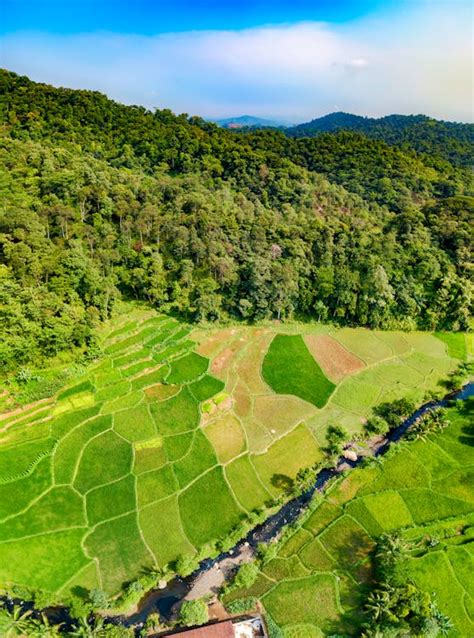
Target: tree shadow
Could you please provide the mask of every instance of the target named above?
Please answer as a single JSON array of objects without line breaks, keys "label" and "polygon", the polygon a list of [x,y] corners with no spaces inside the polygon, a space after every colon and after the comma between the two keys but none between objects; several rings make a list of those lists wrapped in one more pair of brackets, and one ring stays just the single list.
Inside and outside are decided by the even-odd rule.
[{"label": "tree shadow", "polygon": [[273,474],[270,482],[273,487],[287,491],[293,488],[294,482],[295,481],[288,476],[283,474]]}]

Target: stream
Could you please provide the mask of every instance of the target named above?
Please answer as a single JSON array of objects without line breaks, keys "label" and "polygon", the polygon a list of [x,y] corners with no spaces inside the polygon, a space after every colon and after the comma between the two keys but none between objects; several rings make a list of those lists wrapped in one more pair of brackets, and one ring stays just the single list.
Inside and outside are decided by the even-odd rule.
[{"label": "stream", "polygon": [[[122,615],[106,617],[107,623],[132,627],[139,629],[151,613],[158,613],[163,620],[171,620],[179,604],[191,591],[198,580],[213,570],[222,570],[222,566],[229,572],[229,566],[235,567],[254,556],[257,546],[261,543],[267,543],[276,538],[285,526],[296,521],[306,509],[316,491],[321,493],[331,480],[344,471],[354,469],[363,462],[364,456],[359,456],[357,460],[353,461],[340,457],[336,467],[319,471],[311,488],[286,503],[274,514],[268,517],[264,523],[258,525],[229,550],[212,559],[204,559],[193,573],[185,578],[176,577],[167,583],[166,587],[162,589],[156,588],[149,591],[140,601],[136,612],[128,616]],[[416,410],[413,414],[386,435],[369,441],[369,448],[374,456],[381,456],[387,451],[391,444],[400,440],[411,426],[426,412],[448,406],[452,400],[465,400],[474,395],[474,382],[469,382],[460,390],[451,392],[442,399],[429,401]],[[51,622],[63,622],[63,629],[70,630],[74,623],[65,607],[55,607],[47,610],[47,615]],[[33,605],[1,595],[0,600],[10,608],[15,604],[27,609]]]}]

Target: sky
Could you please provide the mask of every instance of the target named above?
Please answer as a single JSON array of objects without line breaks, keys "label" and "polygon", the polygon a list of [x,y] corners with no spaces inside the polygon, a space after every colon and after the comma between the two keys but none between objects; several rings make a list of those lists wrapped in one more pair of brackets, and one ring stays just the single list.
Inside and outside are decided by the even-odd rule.
[{"label": "sky", "polygon": [[445,120],[473,121],[473,12],[470,0],[239,0],[190,2],[183,0],[0,0],[0,65],[32,79],[61,86],[99,90],[119,101],[215,118],[247,114],[299,123],[338,110],[379,117],[390,113],[422,113]]}]

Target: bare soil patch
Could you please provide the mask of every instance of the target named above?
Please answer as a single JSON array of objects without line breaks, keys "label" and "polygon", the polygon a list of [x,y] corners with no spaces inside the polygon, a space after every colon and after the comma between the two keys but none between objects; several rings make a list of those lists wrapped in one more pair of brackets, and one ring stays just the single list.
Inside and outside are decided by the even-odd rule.
[{"label": "bare soil patch", "polygon": [[304,340],[309,350],[324,372],[333,382],[339,382],[349,375],[356,373],[365,367],[364,362],[347,350],[331,337],[327,335],[305,335]]}]

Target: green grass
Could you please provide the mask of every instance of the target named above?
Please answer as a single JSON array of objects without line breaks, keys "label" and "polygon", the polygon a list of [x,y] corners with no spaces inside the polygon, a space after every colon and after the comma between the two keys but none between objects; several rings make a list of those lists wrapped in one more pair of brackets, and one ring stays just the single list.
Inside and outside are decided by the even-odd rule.
[{"label": "green grass", "polygon": [[55,451],[54,458],[54,474],[56,484],[70,483],[73,479],[75,468],[81,453],[86,444],[97,435],[109,429],[112,425],[112,416],[99,416],[77,426],[66,435],[59,443]]},{"label": "green grass", "polygon": [[266,501],[271,500],[271,495],[260,482],[254,468],[251,463],[248,454],[236,459],[226,466],[225,473],[230,485],[239,504],[245,509],[249,511],[262,507]]},{"label": "green grass", "polygon": [[35,588],[53,592],[58,590],[84,566],[89,562],[82,550],[81,541],[84,535],[85,529],[78,528],[69,530],[52,531],[44,535],[40,535],[0,544],[0,582],[4,583],[11,582]]},{"label": "green grass", "polygon": [[4,482],[16,478],[18,478],[32,470],[36,462],[43,456],[51,453],[56,444],[56,439],[49,437],[47,438],[39,439],[23,443],[10,447],[0,448],[0,482]]},{"label": "green grass", "polygon": [[401,495],[398,492],[384,491],[378,493],[369,495],[363,498],[363,501],[368,510],[379,524],[384,531],[387,532],[406,527],[413,524],[413,519]]},{"label": "green grass", "polygon": [[52,529],[63,529],[77,527],[84,527],[86,523],[84,514],[82,498],[69,486],[55,487],[45,493],[37,500],[23,513],[5,522],[1,527],[1,541],[7,541],[12,539],[44,533],[48,533]]},{"label": "green grass", "polygon": [[241,515],[241,511],[238,507],[224,480],[222,468],[217,467],[204,475],[179,496],[179,505],[183,527],[187,536],[195,546],[200,546],[210,541],[219,539],[227,531],[237,524]]},{"label": "green grass", "polygon": [[107,431],[94,438],[88,443],[83,452],[74,481],[74,487],[83,494],[93,488],[116,480],[131,472],[133,455],[129,444],[112,431]]},{"label": "green grass", "polygon": [[156,430],[154,422],[151,416],[147,405],[140,405],[140,406],[120,411],[115,413],[113,427],[115,432],[129,441],[135,442],[152,438],[156,435]]},{"label": "green grass", "polygon": [[141,508],[151,503],[172,496],[179,486],[171,465],[166,465],[161,468],[144,473],[138,476],[137,481],[137,489],[138,505]]},{"label": "green grass", "polygon": [[407,561],[406,568],[410,577],[423,589],[429,592],[436,592],[437,602],[439,606],[449,617],[459,631],[457,635],[462,637],[474,635],[474,622],[467,614],[463,600],[465,596],[465,591],[453,574],[448,558],[443,551],[431,552],[420,558]]},{"label": "green grass", "polygon": [[[263,454],[252,456],[252,462],[262,482],[271,493],[276,495],[287,489],[294,480],[299,470],[313,465],[322,458],[322,454],[305,424],[301,424],[292,431],[277,441]],[[298,453],[294,454],[296,449]]]},{"label": "green grass", "polygon": [[[361,611],[374,576],[372,558],[376,541],[384,532],[397,531],[408,540],[419,543],[431,538],[441,539],[440,544],[411,551],[400,567],[402,572],[430,594],[434,593],[441,611],[449,616],[456,628],[448,635],[463,637],[473,634],[471,593],[474,587],[474,548],[472,526],[474,499],[472,492],[472,402],[459,412],[453,407],[449,412],[450,426],[427,441],[411,442],[399,447],[378,466],[363,467],[337,479],[315,505],[300,528],[279,543],[276,556],[270,563],[262,567],[258,579],[263,591],[251,594],[252,588],[237,588],[225,597],[226,601],[252,595],[257,595],[267,612],[284,632],[285,636],[310,626],[323,635],[361,635]],[[326,583],[321,591],[314,583]],[[466,464],[461,468],[454,458]],[[310,571],[305,578],[304,569]]]},{"label": "green grass", "polygon": [[217,458],[211,445],[201,430],[197,430],[194,435],[193,441],[191,447],[186,455],[174,463],[173,468],[180,488],[184,488],[198,477],[209,469],[217,464]]},{"label": "green grass", "polygon": [[164,439],[164,444],[167,458],[170,462],[177,461],[187,454],[193,442],[194,436],[194,432],[185,432],[185,433],[167,436]]},{"label": "green grass", "polygon": [[336,585],[335,576],[328,574],[320,574],[304,578],[281,582],[263,597],[265,607],[277,623],[283,626],[298,623],[306,623],[319,626],[324,630],[329,630],[332,624],[338,617],[338,611],[336,593]]},{"label": "green grass", "polygon": [[[114,319],[99,337],[106,354],[48,402],[0,420],[0,587],[12,583],[36,586],[69,596],[72,587],[98,587],[112,594],[139,575],[142,569],[172,562],[182,555],[206,554],[202,545],[223,540],[247,512],[266,508],[273,496],[283,497],[299,469],[319,461],[328,422],[340,423],[353,432],[360,431],[363,417],[385,397],[411,395],[417,399],[458,363],[453,357],[462,342],[457,334],[446,341],[424,333],[373,333],[367,330],[339,330],[328,327],[278,325],[279,332],[322,332],[344,342],[373,366],[341,382],[337,389],[327,380],[299,336],[276,335],[274,326],[200,330],[188,337],[189,328],[173,320],[136,307],[125,317]],[[383,469],[366,469],[357,474],[361,480],[339,481],[298,532],[292,535],[265,571],[271,578],[290,583],[317,576],[321,604],[326,598],[326,583],[336,583],[345,612],[354,604],[370,574],[366,556],[366,538],[414,519],[436,525],[432,512],[461,515],[471,506],[472,452],[464,442],[472,436],[464,419],[454,419],[449,430],[425,445],[415,442],[407,453],[386,460]],[[346,624],[332,625],[318,608],[314,620],[291,622],[284,627],[298,636],[308,627],[346,634]],[[275,588],[276,582],[261,573],[248,595],[262,596]],[[262,365],[285,387],[278,396],[262,379]],[[453,568],[465,580],[464,554],[452,554]],[[306,610],[305,596],[297,590],[294,609]],[[202,354],[211,351],[222,360],[210,362]],[[324,581],[319,577],[337,574],[340,580]],[[216,341],[206,345],[206,334]]]},{"label": "green grass", "polygon": [[179,393],[165,401],[158,402],[150,405],[150,410],[155,422],[158,432],[164,435],[178,434],[184,432],[195,429],[199,422],[199,408],[198,404],[189,391],[187,387],[183,387]]},{"label": "green grass", "polygon": [[132,511],[136,508],[135,483],[135,478],[131,473],[123,478],[115,482],[100,486],[89,491],[86,496],[86,506],[88,523],[92,526],[107,519],[113,518]]},{"label": "green grass", "polygon": [[291,394],[301,398],[319,408],[323,408],[336,386],[326,378],[321,369],[310,353],[301,335],[276,335],[273,340],[264,359],[262,370],[263,378],[274,391],[279,394]]},{"label": "green grass", "polygon": [[225,384],[221,381],[209,375],[206,375],[189,386],[190,391],[197,401],[206,401],[220,392],[224,390]]},{"label": "green grass", "polygon": [[153,447],[143,448],[139,449],[135,448],[133,471],[137,476],[141,473],[160,468],[167,462],[167,459],[162,439]]},{"label": "green grass", "polygon": [[171,371],[166,379],[167,383],[174,384],[188,383],[197,379],[207,371],[208,365],[208,359],[195,353],[191,353],[173,361],[170,365]]},{"label": "green grass", "polygon": [[169,368],[165,364],[156,370],[152,372],[139,376],[133,379],[132,384],[132,390],[136,391],[163,381],[166,377],[168,373]]},{"label": "green grass", "polygon": [[467,350],[466,337],[464,333],[437,332],[433,335],[446,344],[449,356],[465,361],[467,356]]},{"label": "green grass", "polygon": [[[165,500],[154,503],[140,510],[139,517],[140,527],[147,543],[154,555],[157,564],[162,567],[177,560],[181,555],[193,555],[196,551],[185,535],[183,530],[177,498],[173,496]],[[157,528],[157,521],[161,522]]]},{"label": "green grass", "polygon": [[[39,460],[32,471],[27,475],[21,478],[0,485],[0,518],[17,514],[25,508],[35,499],[41,496],[51,485],[52,479],[51,457],[47,456]],[[0,526],[0,540],[2,535]]]},{"label": "green grass", "polygon": [[130,579],[130,574],[137,574],[144,568],[150,565],[151,557],[142,539],[138,525],[137,514],[134,512],[100,524],[85,538],[84,543],[88,555],[97,559],[104,589],[107,593],[116,591],[126,582]]}]

